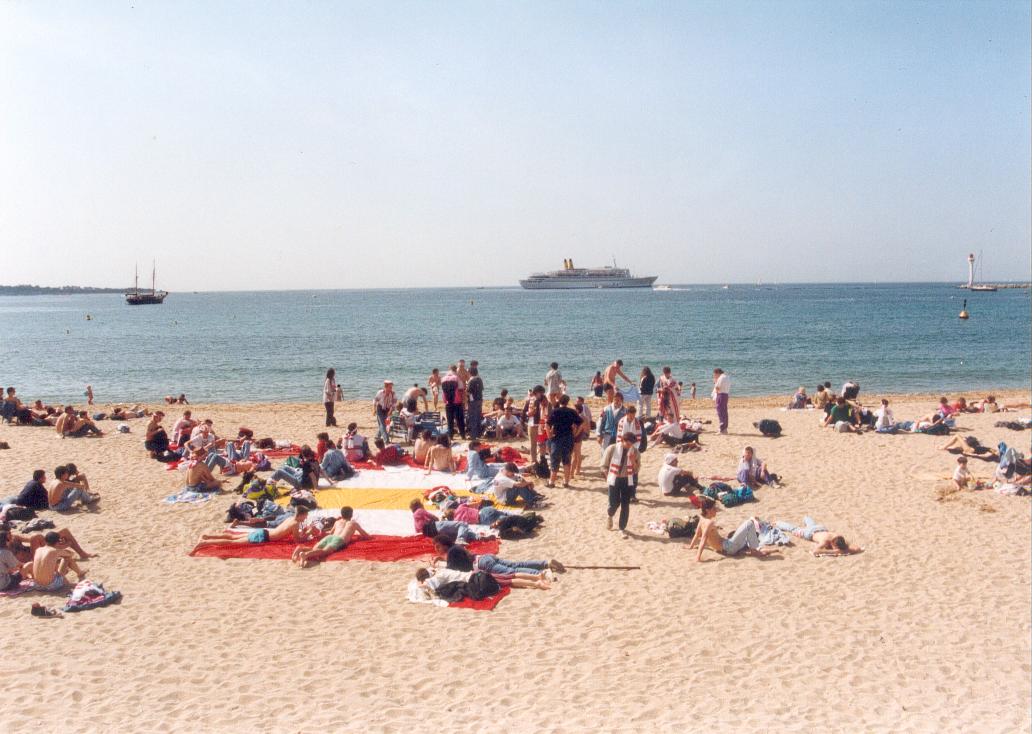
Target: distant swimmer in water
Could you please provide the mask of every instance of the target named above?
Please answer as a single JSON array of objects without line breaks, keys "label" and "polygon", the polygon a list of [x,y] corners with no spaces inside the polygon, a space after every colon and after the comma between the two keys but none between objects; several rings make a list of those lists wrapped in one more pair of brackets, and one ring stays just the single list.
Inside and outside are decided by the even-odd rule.
[{"label": "distant swimmer in water", "polygon": [[176,397],[169,395],[165,396],[164,400],[166,404],[172,405],[173,404],[181,404],[185,405],[189,404],[189,403],[185,395],[181,393],[178,397]]}]

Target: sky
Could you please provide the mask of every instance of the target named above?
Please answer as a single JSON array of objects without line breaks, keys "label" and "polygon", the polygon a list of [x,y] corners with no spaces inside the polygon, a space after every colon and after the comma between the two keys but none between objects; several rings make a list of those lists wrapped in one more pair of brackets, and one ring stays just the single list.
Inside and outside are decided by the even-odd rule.
[{"label": "sky", "polygon": [[1029,279],[1032,268],[1030,113],[1030,6],[1028,2],[55,2],[0,3],[0,284],[129,286],[136,262],[145,272],[157,260],[159,286],[173,291],[512,285],[531,271],[557,269],[568,256],[580,267],[616,262],[662,283],[965,281],[967,252],[981,253],[983,280]]}]

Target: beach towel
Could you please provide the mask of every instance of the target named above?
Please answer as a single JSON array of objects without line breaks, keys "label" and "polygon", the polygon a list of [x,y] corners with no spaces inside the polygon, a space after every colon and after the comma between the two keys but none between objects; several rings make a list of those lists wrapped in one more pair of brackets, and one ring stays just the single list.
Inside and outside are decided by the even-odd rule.
[{"label": "beach towel", "polygon": [[[333,561],[362,560],[388,562],[429,558],[434,552],[432,541],[424,536],[409,536],[403,537],[374,535],[371,539],[352,542],[349,546],[329,556],[326,560]],[[194,557],[263,559],[274,560],[288,560],[297,544],[292,541],[275,541],[257,544],[233,544],[198,546],[188,554]],[[497,554],[501,543],[495,539],[472,542],[466,547],[471,554]]]},{"label": "beach towel", "polygon": [[0,591],[0,597],[13,597],[32,591],[36,589],[36,585],[34,581],[30,579],[23,579],[17,587],[4,591]]},{"label": "beach towel", "polygon": [[450,608],[464,608],[485,611],[493,610],[501,600],[507,596],[511,591],[511,587],[503,586],[497,593],[493,595],[480,600],[474,600],[468,597],[460,601],[447,603]]},{"label": "beach towel", "polygon": [[184,488],[184,489],[175,494],[165,497],[161,502],[164,504],[190,504],[197,505],[207,503],[217,492],[198,492]]}]

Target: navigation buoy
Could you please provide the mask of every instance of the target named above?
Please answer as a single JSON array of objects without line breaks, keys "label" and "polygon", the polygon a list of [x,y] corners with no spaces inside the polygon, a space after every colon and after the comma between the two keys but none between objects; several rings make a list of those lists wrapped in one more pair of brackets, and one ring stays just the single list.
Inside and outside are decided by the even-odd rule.
[{"label": "navigation buoy", "polygon": [[959,318],[962,320],[966,320],[969,318],[969,314],[966,308],[966,298],[963,302],[962,309],[959,314]]}]

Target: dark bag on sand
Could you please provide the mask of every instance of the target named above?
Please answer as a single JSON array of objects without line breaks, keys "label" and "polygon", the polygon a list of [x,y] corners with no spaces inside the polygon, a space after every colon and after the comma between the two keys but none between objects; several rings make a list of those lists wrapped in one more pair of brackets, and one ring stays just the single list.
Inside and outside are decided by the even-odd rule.
[{"label": "dark bag on sand", "polygon": [[468,591],[468,595],[475,600],[481,600],[499,593],[501,588],[497,581],[488,573],[481,571],[474,572],[467,583]]},{"label": "dark bag on sand", "polygon": [[1025,429],[1024,424],[1016,421],[997,421],[994,425],[996,427],[1007,428],[1012,430],[1016,430],[1020,431]]},{"label": "dark bag on sand", "polygon": [[10,505],[5,512],[6,519],[10,521],[17,521],[30,520],[36,517],[36,512],[32,508],[15,505]]},{"label": "dark bag on sand", "polygon": [[469,595],[469,588],[467,582],[457,581],[453,581],[440,585],[437,589],[437,596],[448,603],[461,601]]},{"label": "dark bag on sand", "polygon": [[767,437],[779,437],[782,432],[782,427],[778,421],[771,419],[764,419],[755,424],[761,434]]},{"label": "dark bag on sand", "polygon": [[697,528],[699,521],[699,516],[693,516],[685,521],[685,519],[675,518],[670,521],[667,528],[669,538],[689,537],[693,536]]},{"label": "dark bag on sand", "polygon": [[544,519],[536,513],[531,512],[517,515],[507,515],[498,522],[497,528],[500,539],[512,540],[525,537],[533,533],[539,525],[543,523]]},{"label": "dark bag on sand", "polygon": [[543,453],[542,453],[534,467],[534,473],[540,478],[549,479],[551,475],[547,460]]}]

